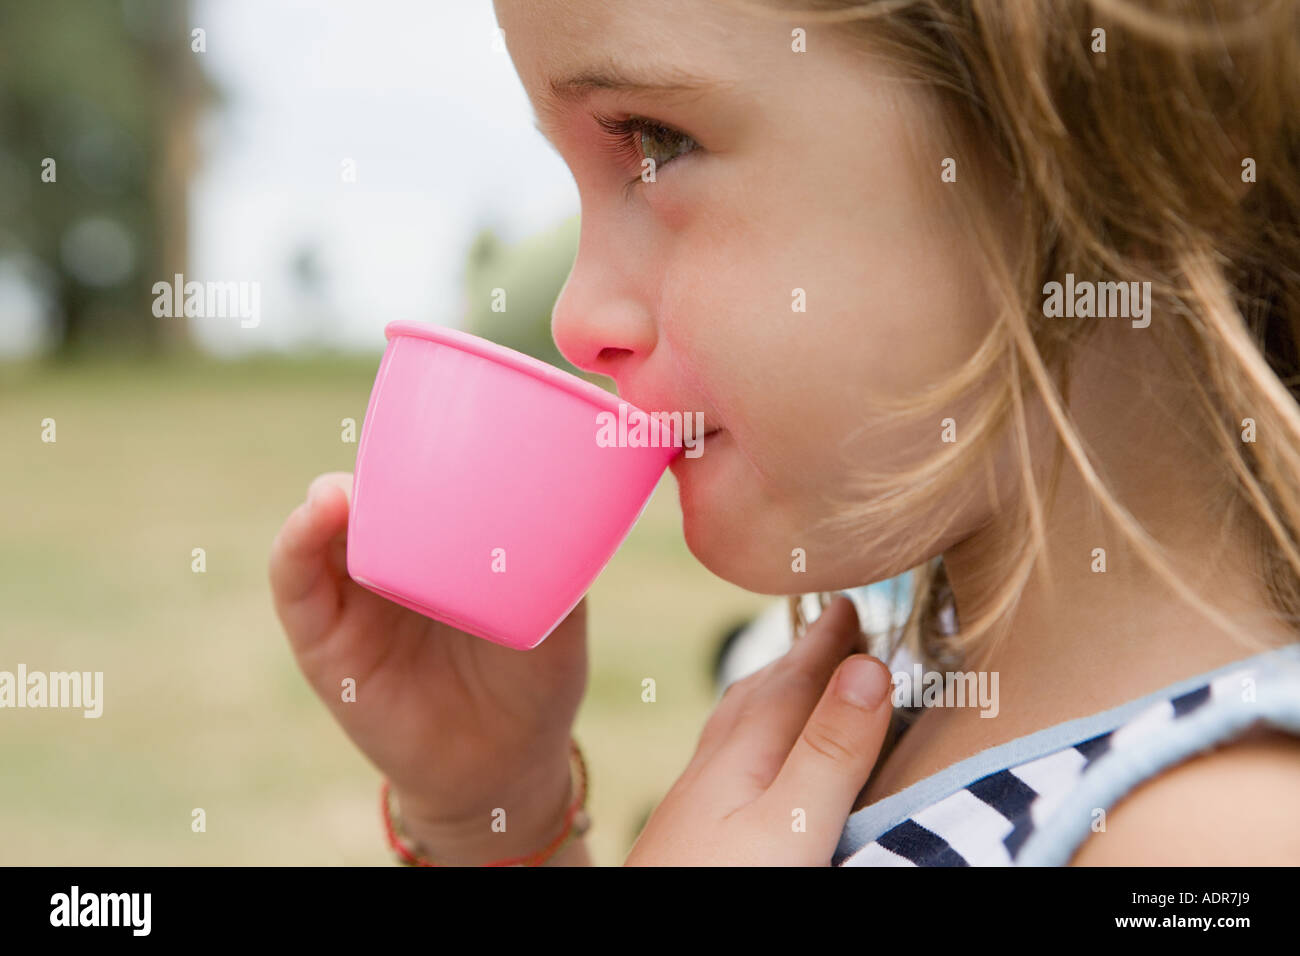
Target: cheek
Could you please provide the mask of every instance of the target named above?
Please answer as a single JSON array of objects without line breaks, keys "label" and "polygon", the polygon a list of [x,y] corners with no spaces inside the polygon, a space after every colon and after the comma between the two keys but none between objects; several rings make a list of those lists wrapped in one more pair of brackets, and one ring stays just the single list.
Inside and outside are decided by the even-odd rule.
[{"label": "cheek", "polygon": [[[823,179],[793,168],[768,174],[789,183],[788,189],[767,193],[750,183],[733,196],[720,183],[678,235],[660,318],[683,363],[768,478],[788,486],[815,486],[838,474],[838,440],[861,428],[873,428],[885,415],[881,406],[945,382],[974,351],[993,320],[976,249],[953,222],[944,192],[918,185],[899,170],[870,182],[826,169]],[[891,447],[879,444],[871,452],[877,463],[888,463]]]},{"label": "cheek", "polygon": [[865,472],[889,474],[936,450],[943,414],[900,421],[883,407],[948,379],[972,353],[992,322],[976,251],[949,218],[946,197],[913,181],[905,168],[882,166],[870,177],[848,175],[845,157],[804,157],[788,168],[734,173],[692,196],[681,190],[657,209],[673,225],[659,307],[660,328],[680,372],[731,432],[730,446],[679,479],[688,541],[699,559],[722,577],[755,590],[780,593],[814,585],[812,578],[790,579],[790,548],[806,547],[831,574],[844,574],[830,586],[851,586],[873,559],[849,572],[837,559],[835,542],[813,540],[808,531]]},{"label": "cheek", "polygon": [[[888,468],[907,446],[918,443],[920,425],[886,431],[884,401],[901,400],[930,385],[944,381],[974,347],[961,332],[962,319],[970,315],[972,298],[910,268],[911,257],[864,243],[838,245],[839,255],[810,259],[804,269],[742,237],[702,247],[690,255],[696,266],[669,269],[673,279],[662,300],[661,329],[682,375],[736,439],[757,478],[775,491],[819,494],[829,486],[843,486],[858,464],[843,446],[858,432],[868,441],[859,454],[875,467]],[[873,256],[882,268],[864,270],[860,264]],[[735,258],[743,247],[752,255]]]}]

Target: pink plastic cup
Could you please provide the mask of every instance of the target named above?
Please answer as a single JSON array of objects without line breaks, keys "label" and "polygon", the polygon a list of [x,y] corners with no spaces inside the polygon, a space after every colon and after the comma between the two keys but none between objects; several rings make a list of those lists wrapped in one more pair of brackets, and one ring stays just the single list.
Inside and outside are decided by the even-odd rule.
[{"label": "pink plastic cup", "polygon": [[535,359],[467,333],[404,320],[385,327],[388,343],[371,393],[356,460],[347,549],[348,572],[355,581],[390,600],[489,641],[522,650],[538,646],[572,610],[630,532],[669,462],[682,449],[657,440],[658,447],[602,447],[597,440],[599,413],[645,414],[596,386]]}]

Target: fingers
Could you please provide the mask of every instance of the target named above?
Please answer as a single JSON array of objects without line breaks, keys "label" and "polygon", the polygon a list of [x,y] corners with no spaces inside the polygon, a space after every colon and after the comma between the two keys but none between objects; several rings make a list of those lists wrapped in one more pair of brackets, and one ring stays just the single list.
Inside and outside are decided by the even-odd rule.
[{"label": "fingers", "polygon": [[728,691],[701,739],[698,758],[709,765],[709,772],[723,775],[720,779],[744,779],[752,782],[756,793],[767,787],[777,774],[821,696],[838,664],[859,645],[860,629],[855,606],[850,599],[842,595],[836,598],[785,655]]},{"label": "fingers", "polygon": [[333,486],[342,489],[347,500],[350,505],[353,485],[353,474],[349,472],[328,472],[317,476],[310,484],[308,490],[309,500],[314,490],[322,487]]},{"label": "fingers", "polygon": [[289,515],[272,544],[269,565],[269,576],[274,604],[291,642],[297,648],[330,628],[339,614],[337,580],[328,572],[331,548],[346,530],[352,477],[346,473],[329,473],[318,477],[309,486],[307,499]]},{"label": "fingers", "polygon": [[771,787],[764,796],[774,817],[787,820],[794,807],[806,812],[807,830],[830,856],[857,797],[879,755],[892,713],[890,672],[879,659],[857,653],[840,664]]}]

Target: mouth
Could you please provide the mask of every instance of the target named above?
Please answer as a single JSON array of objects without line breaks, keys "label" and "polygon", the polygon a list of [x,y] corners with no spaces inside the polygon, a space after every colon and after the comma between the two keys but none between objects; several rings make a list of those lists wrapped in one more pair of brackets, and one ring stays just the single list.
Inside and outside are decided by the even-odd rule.
[{"label": "mouth", "polygon": [[697,436],[696,440],[702,448],[705,440],[719,435],[725,430],[720,426],[712,426],[702,432]]},{"label": "mouth", "polygon": [[684,445],[673,458],[669,465],[675,466],[685,460],[702,457],[704,451],[708,446],[706,440],[720,438],[725,432],[724,428],[716,426],[701,433],[695,441],[700,454],[689,456],[685,453],[690,449]]}]

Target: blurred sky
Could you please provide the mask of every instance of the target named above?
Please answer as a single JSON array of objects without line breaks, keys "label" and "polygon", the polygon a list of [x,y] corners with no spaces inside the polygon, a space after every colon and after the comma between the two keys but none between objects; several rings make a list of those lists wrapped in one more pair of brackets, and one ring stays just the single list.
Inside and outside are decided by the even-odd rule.
[{"label": "blurred sky", "polygon": [[[491,0],[198,0],[191,24],[207,32],[202,64],[227,98],[223,107],[205,117],[200,128],[200,167],[191,186],[190,280],[261,282],[261,323],[252,329],[231,318],[189,319],[198,343],[220,354],[317,343],[346,348],[382,349],[384,323],[401,318],[457,325],[463,312],[460,277],[467,248],[477,228],[490,224],[508,242],[549,227],[578,210],[577,191],[564,164],[533,127],[530,106],[505,50],[493,48],[496,26]],[[0,279],[0,309],[6,317],[0,348],[10,352],[31,346],[34,311],[20,289]],[[306,256],[320,277],[316,290],[296,279],[295,260]],[[356,183],[342,181],[343,160],[355,161]]]}]

